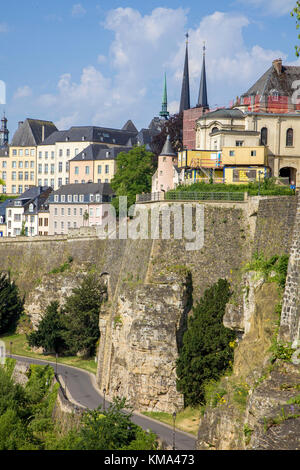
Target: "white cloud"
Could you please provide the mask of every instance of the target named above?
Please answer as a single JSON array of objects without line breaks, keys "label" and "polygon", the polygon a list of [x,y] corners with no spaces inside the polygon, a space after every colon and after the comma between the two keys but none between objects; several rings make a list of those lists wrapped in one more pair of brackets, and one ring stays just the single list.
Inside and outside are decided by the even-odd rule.
[{"label": "white cloud", "polygon": [[26,85],[25,86],[19,87],[14,94],[13,98],[16,99],[24,98],[28,97],[32,95],[32,91],[30,87]]},{"label": "white cloud", "polygon": [[[90,124],[114,127],[122,126],[129,118],[139,127],[147,125],[154,115],[159,115],[163,85],[163,75],[166,70],[168,83],[169,110],[172,114],[178,110],[180,97],[185,47],[184,35],[186,31],[187,12],[181,8],[176,9],[156,8],[148,15],[143,15],[138,11],[131,8],[118,8],[109,12],[105,21],[105,27],[115,34],[107,57],[101,55],[95,58],[95,65],[86,66],[82,71],[80,79],[76,82],[68,72],[57,79],[56,93],[41,95],[34,103],[40,114],[47,115],[64,128],[74,125]],[[195,106],[198,93],[202,63],[202,49],[204,39],[207,45],[207,62],[208,92],[210,105],[228,105],[229,101],[247,90],[271,65],[273,59],[280,57],[285,58],[285,54],[278,50],[267,50],[254,42],[251,47],[246,45],[243,34],[250,21],[245,15],[217,12],[205,17],[194,28],[189,30],[190,38],[189,50],[191,85],[191,105]],[[105,72],[99,71],[96,64],[101,64],[107,61]],[[114,71],[110,79],[104,75],[110,70]]]},{"label": "white cloud", "polygon": [[296,0],[239,0],[239,3],[243,3],[257,8],[261,8],[265,14],[273,14],[277,16],[281,16],[290,13],[296,4]]},{"label": "white cloud", "polygon": [[79,3],[78,4],[74,4],[72,8],[72,13],[71,13],[73,17],[83,17],[86,13],[86,11],[83,6]]},{"label": "white cloud", "polygon": [[0,23],[0,33],[7,33],[9,30],[9,28],[7,24],[5,23]]}]

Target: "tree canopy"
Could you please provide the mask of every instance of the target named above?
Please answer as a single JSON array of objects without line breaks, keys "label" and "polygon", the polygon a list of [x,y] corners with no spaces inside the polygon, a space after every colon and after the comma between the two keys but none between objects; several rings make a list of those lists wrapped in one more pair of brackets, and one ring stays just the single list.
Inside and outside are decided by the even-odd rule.
[{"label": "tree canopy", "polygon": [[117,157],[117,170],[111,182],[111,186],[117,197],[113,202],[114,206],[118,209],[118,196],[127,196],[127,200],[128,208],[136,202],[136,194],[146,193],[151,191],[152,179],[153,172],[152,161],[153,154],[145,149],[145,145],[139,147],[135,147],[127,153],[123,152],[120,152]]},{"label": "tree canopy", "polygon": [[14,281],[11,281],[9,274],[3,273],[0,276],[0,334],[3,334],[7,332],[12,331],[16,328],[17,323],[24,310],[24,299],[19,295],[19,290]]},{"label": "tree canopy", "polygon": [[66,348],[66,344],[64,339],[64,335],[66,331],[64,324],[63,317],[59,310],[59,304],[56,300],[47,307],[46,312],[44,316],[38,325],[38,329],[30,334],[28,338],[28,342],[30,346],[38,347],[42,347],[48,352],[53,352],[58,353]]},{"label": "tree canopy", "polygon": [[154,151],[155,157],[153,162],[155,169],[157,166],[158,156],[159,156],[165,143],[167,137],[169,134],[172,145],[175,152],[181,151],[183,148],[183,113],[172,115],[169,119],[165,121],[164,125],[160,133],[153,138],[152,143],[152,147]]},{"label": "tree canopy", "polygon": [[223,318],[225,311],[225,307],[231,295],[228,282],[221,278],[217,283],[205,291],[203,296],[200,301],[193,310],[192,316],[189,321],[188,328],[183,337],[183,343],[177,363],[177,389],[184,394],[185,404],[194,406],[204,402],[204,387],[206,382],[212,380],[217,380],[229,367],[230,362],[233,358],[233,350],[229,343],[235,340],[236,335],[235,332],[224,327],[223,322]]}]

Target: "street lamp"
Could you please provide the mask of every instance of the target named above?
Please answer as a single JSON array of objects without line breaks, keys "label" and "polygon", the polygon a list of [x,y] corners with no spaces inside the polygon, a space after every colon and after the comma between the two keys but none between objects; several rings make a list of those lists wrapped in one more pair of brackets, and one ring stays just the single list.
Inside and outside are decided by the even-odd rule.
[{"label": "street lamp", "polygon": [[105,412],[105,407],[106,403],[105,402],[106,388],[103,389],[104,397],[104,403],[103,408],[104,406],[104,410]]},{"label": "street lamp", "polygon": [[173,416],[173,450],[176,450],[175,443],[175,426],[176,416],[176,412],[174,412],[172,416]]}]

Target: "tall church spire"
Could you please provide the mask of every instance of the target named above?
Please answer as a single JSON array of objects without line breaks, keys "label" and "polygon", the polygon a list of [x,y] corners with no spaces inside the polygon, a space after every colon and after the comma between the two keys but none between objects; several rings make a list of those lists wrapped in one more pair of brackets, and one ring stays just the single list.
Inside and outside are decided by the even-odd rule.
[{"label": "tall church spire", "polygon": [[0,147],[2,146],[6,146],[8,145],[9,137],[9,132],[7,128],[7,119],[4,111],[3,117],[1,120],[0,139]]},{"label": "tall church spire", "polygon": [[198,98],[197,107],[202,107],[204,111],[209,109],[209,107],[207,93],[206,69],[205,60],[206,46],[204,41],[203,50],[203,62],[201,78]]},{"label": "tall church spire", "polygon": [[169,116],[169,113],[167,109],[167,87],[166,74],[165,72],[164,83],[164,87],[162,103],[162,109],[160,113],[159,113],[161,117],[162,117],[167,120]]},{"label": "tall church spire", "polygon": [[181,96],[180,104],[179,113],[183,112],[185,110],[190,109],[190,96],[189,75],[188,54],[188,40],[189,36],[187,32],[186,37],[186,50],[184,68]]}]

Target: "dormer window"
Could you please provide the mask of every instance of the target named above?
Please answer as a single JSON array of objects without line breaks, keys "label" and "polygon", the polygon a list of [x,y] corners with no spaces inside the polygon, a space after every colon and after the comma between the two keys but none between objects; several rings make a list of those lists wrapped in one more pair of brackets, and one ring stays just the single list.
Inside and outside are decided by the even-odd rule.
[{"label": "dormer window", "polygon": [[59,202],[59,195],[54,195],[54,202]]},{"label": "dormer window", "polygon": [[82,141],[85,141],[86,139],[86,137],[84,136],[82,136]]},{"label": "dormer window", "polygon": [[70,139],[67,135],[66,140],[67,141],[71,140]]},{"label": "dormer window", "polygon": [[34,210],[34,206],[35,205],[31,204],[29,206],[29,212],[33,212]]},{"label": "dormer window", "polygon": [[90,202],[93,202],[94,200],[94,195],[90,194]]},{"label": "dormer window", "polygon": [[219,131],[218,127],[213,127],[212,132],[213,133],[215,133]]},{"label": "dormer window", "polygon": [[65,202],[65,195],[61,195],[61,202]]}]

